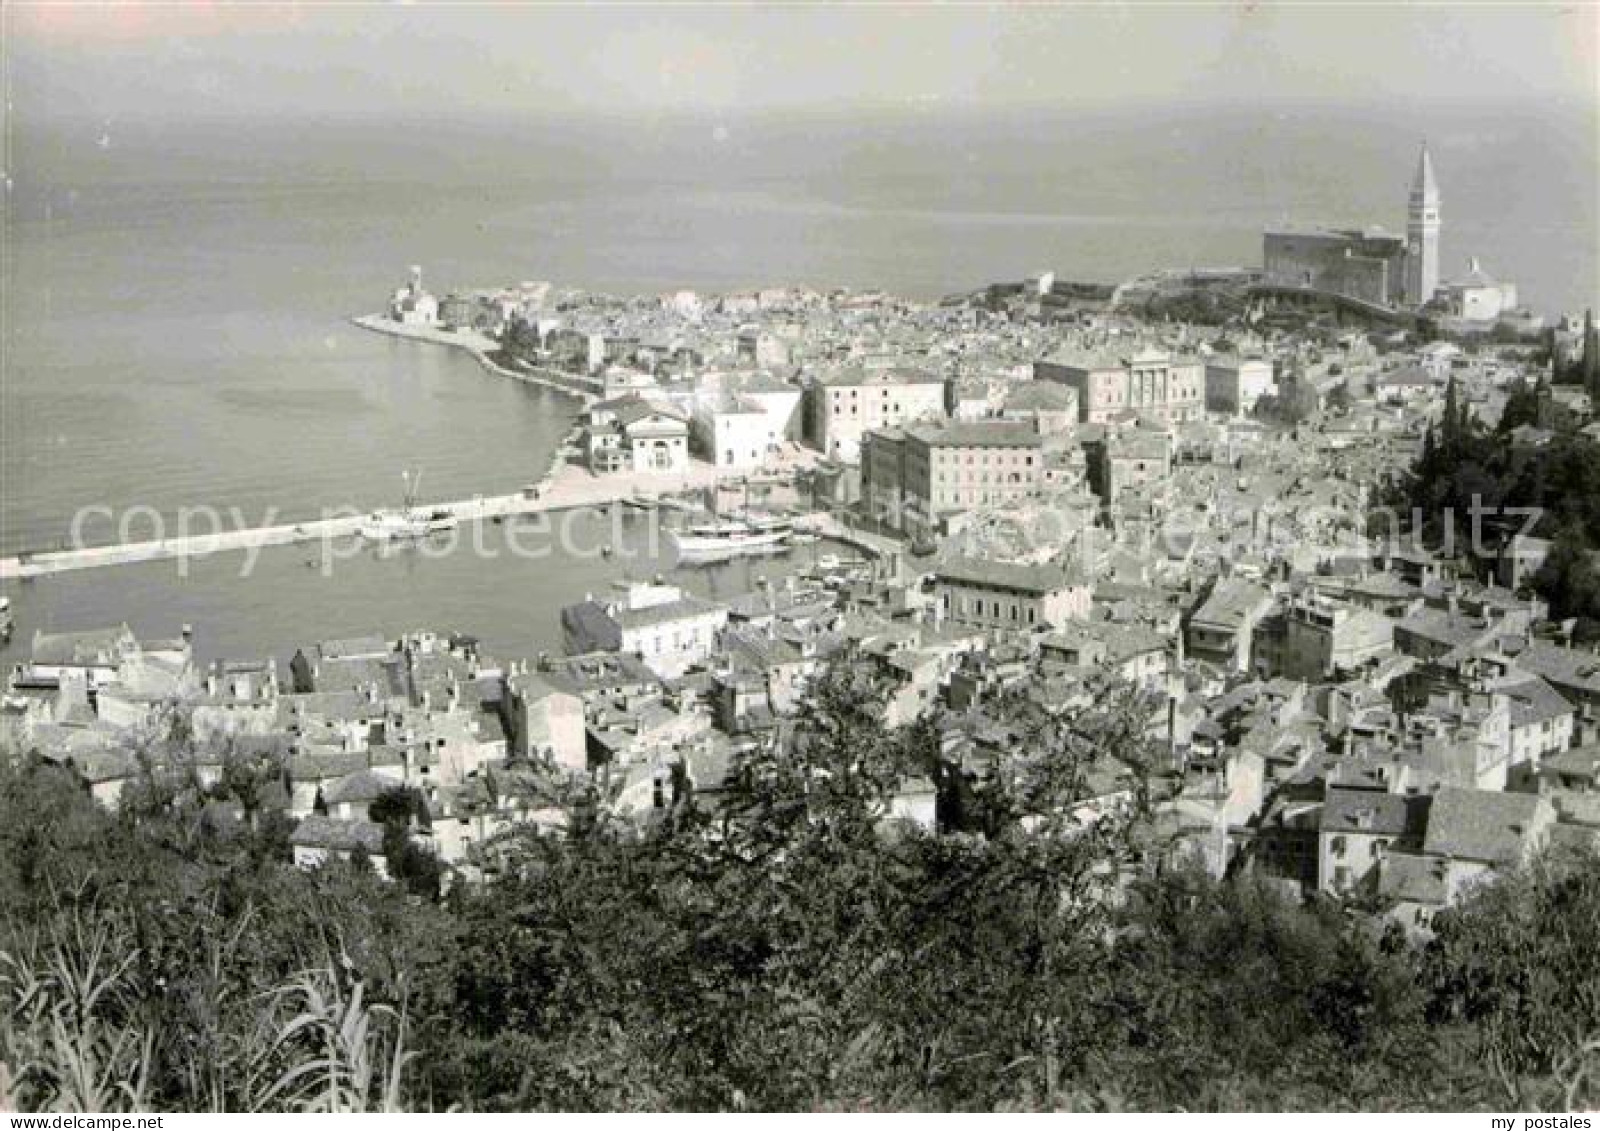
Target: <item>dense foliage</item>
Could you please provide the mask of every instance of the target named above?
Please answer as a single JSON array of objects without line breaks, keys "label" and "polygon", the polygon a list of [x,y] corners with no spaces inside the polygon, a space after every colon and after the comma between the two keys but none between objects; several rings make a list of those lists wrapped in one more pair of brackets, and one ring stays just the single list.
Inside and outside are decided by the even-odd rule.
[{"label": "dense foliage", "polygon": [[[1420,949],[1374,931],[1333,905],[1306,904],[1246,879],[1221,884],[1167,862],[1144,819],[1145,791],[1076,836],[1052,812],[1110,757],[1141,764],[1140,706],[1111,696],[1087,712],[1033,718],[1018,772],[969,796],[968,832],[887,831],[880,815],[896,781],[932,766],[940,736],[927,725],[886,732],[871,690],[839,677],[821,687],[787,751],[747,758],[717,808],[679,798],[668,816],[644,833],[590,819],[565,839],[513,836],[500,879],[430,899],[357,865],[300,873],[284,858],[282,835],[179,803],[101,811],[61,769],[34,763],[0,771],[0,1098],[24,1108],[656,1109],[661,1108],[1489,1108],[1518,1095],[1518,1109],[1595,1101],[1581,1049],[1598,1031],[1600,861],[1514,878],[1443,919],[1437,943]],[[379,814],[398,826],[412,802],[398,795]]]},{"label": "dense foliage", "polygon": [[[1537,445],[1516,443],[1511,430],[1537,420],[1538,389],[1514,388],[1501,422],[1493,432],[1471,419],[1452,381],[1441,423],[1428,432],[1420,458],[1409,477],[1383,502],[1393,510],[1422,517],[1422,534],[1431,542],[1448,542],[1486,576],[1494,568],[1494,552],[1500,540],[1532,520],[1531,533],[1554,541],[1550,557],[1533,581],[1532,588],[1549,602],[1553,619],[1576,619],[1578,640],[1600,637],[1600,503],[1600,444],[1574,431],[1560,428],[1549,441]],[[1475,520],[1482,534],[1474,535]]]}]

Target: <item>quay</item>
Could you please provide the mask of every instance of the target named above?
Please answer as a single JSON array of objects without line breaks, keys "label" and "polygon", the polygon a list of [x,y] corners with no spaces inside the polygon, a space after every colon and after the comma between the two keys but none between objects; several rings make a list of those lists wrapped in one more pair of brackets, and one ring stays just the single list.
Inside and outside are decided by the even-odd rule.
[{"label": "quay", "polygon": [[[155,540],[33,553],[0,558],[0,581],[31,579],[76,570],[245,551],[292,544],[327,543],[340,539],[360,538],[359,529],[373,512],[365,511],[326,518]],[[678,495],[725,485],[712,465],[693,465],[686,471],[597,476],[580,467],[562,464],[535,485],[537,493],[526,491],[447,502],[418,503],[419,510],[444,511],[462,523],[620,504],[640,498]],[[797,525],[882,557],[899,550],[892,540],[854,530],[823,511],[797,518]]]},{"label": "quay", "polygon": [[405,339],[452,347],[468,351],[488,372],[577,398],[589,405],[603,397],[603,384],[598,379],[548,368],[523,365],[514,370],[498,364],[491,355],[500,345],[494,338],[471,329],[446,330],[435,327],[403,324],[381,313],[352,317],[352,324],[369,331]]}]

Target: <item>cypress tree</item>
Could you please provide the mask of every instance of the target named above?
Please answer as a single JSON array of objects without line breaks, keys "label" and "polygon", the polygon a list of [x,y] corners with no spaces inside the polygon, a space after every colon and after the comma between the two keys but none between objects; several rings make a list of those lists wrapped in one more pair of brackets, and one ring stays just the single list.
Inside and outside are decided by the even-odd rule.
[{"label": "cypress tree", "polygon": [[1597,332],[1593,323],[1592,310],[1586,310],[1580,367],[1583,386],[1592,398],[1600,398],[1600,342],[1597,342]]},{"label": "cypress tree", "polygon": [[1448,381],[1442,424],[1441,447],[1448,454],[1453,454],[1460,438],[1460,413],[1456,380],[1453,374]]}]

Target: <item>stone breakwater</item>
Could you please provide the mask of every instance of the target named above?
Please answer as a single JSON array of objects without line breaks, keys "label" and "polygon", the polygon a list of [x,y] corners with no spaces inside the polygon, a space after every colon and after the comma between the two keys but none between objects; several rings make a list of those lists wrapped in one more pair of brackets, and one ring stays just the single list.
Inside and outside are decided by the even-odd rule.
[{"label": "stone breakwater", "polygon": [[544,367],[531,366],[521,363],[514,369],[499,364],[490,356],[501,347],[495,339],[473,330],[446,330],[434,327],[407,325],[380,314],[352,317],[351,322],[362,329],[405,339],[453,347],[467,351],[487,370],[498,375],[578,398],[588,405],[603,396],[603,385],[595,379]]},{"label": "stone breakwater", "polygon": [[[267,547],[308,543],[326,543],[361,537],[360,529],[370,516],[370,511],[307,521],[113,545],[85,547],[0,558],[0,580],[21,580],[81,569],[254,550]],[[487,495],[465,500],[419,504],[419,510],[444,511],[462,523],[617,503],[646,495],[670,495],[703,488],[717,481],[714,467],[697,466],[684,473],[656,473],[598,477],[584,469],[557,461],[541,481],[513,494]]]}]

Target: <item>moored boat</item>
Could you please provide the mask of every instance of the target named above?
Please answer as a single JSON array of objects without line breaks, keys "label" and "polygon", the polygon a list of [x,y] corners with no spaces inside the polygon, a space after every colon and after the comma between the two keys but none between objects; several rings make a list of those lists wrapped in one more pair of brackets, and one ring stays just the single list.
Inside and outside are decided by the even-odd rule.
[{"label": "moored boat", "polygon": [[365,539],[379,543],[417,540],[455,529],[460,521],[450,510],[443,508],[424,509],[416,504],[416,495],[420,480],[420,472],[414,475],[408,472],[403,475],[407,486],[404,504],[401,508],[375,511],[359,524],[358,533]]},{"label": "moored boat", "polygon": [[693,524],[669,533],[669,537],[675,546],[680,557],[704,559],[782,552],[790,535],[787,526],[763,530],[741,520]]},{"label": "moored boat", "polygon": [[459,525],[459,520],[448,511],[440,510],[425,512],[410,510],[376,511],[362,523],[359,529],[361,536],[371,541],[382,542],[417,540],[453,530]]}]

